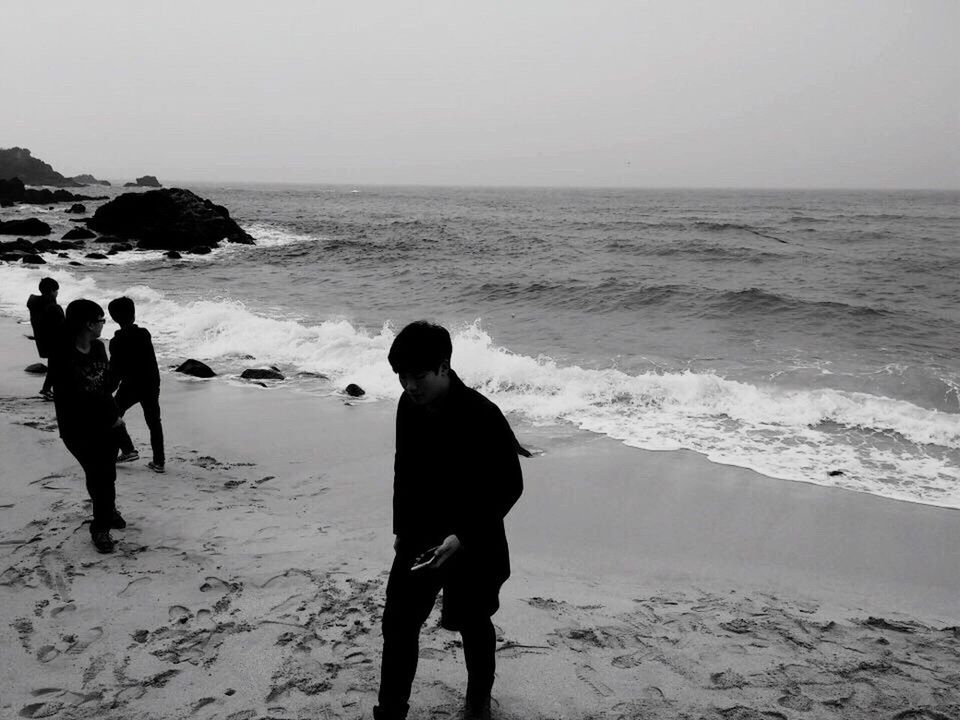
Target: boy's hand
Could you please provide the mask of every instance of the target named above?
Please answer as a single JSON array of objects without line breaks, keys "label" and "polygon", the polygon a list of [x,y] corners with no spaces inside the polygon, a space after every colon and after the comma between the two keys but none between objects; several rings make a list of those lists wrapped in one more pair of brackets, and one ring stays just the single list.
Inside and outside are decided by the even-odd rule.
[{"label": "boy's hand", "polygon": [[456,535],[451,535],[446,537],[442,544],[436,549],[435,560],[431,563],[430,567],[434,568],[438,568],[451,556],[461,548],[461,543]]}]

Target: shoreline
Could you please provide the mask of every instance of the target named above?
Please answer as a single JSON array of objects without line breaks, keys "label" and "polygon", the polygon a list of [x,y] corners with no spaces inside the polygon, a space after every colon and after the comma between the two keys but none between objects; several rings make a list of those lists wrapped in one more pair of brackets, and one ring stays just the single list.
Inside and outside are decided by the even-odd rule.
[{"label": "shoreline", "polygon": [[[4,456],[0,580],[3,692],[0,715],[67,718],[161,718],[370,717],[379,669],[379,614],[391,552],[390,513],[393,407],[386,403],[345,404],[339,399],[163,375],[161,402],[169,454],[167,474],[154,475],[141,462],[118,466],[118,504],[130,524],[114,556],[97,556],[85,535],[86,505],[78,468],[56,435],[52,405],[35,397],[39,378],[21,372],[36,354],[13,319],[0,320],[0,389]],[[833,488],[772,479],[684,452],[644,452],[598,436],[570,436],[516,426],[521,441],[545,452],[523,462],[526,492],[506,520],[514,573],[500,596],[496,717],[508,718],[677,717],[879,717],[910,709],[957,712],[960,608],[960,512]],[[457,636],[437,629],[432,617],[424,632],[413,706],[435,718],[455,717],[465,679]],[[138,449],[146,449],[146,428],[136,407],[127,416]]]}]

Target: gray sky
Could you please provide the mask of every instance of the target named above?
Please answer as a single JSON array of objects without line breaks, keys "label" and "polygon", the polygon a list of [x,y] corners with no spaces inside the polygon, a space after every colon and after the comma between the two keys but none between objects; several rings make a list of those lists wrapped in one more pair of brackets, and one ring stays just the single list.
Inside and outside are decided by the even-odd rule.
[{"label": "gray sky", "polygon": [[621,1],[585,0],[440,1],[172,0],[149,4],[127,0],[3,2],[0,66],[0,147],[23,145],[67,175],[87,172],[112,180],[148,173],[170,180],[247,180],[303,182],[624,186],[866,187],[960,187],[960,2],[956,0],[791,0]]}]

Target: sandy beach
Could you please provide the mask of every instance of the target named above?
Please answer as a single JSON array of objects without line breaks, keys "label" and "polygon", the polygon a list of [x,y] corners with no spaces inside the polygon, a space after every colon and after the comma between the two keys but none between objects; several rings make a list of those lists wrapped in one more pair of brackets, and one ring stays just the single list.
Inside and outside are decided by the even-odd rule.
[{"label": "sandy beach", "polygon": [[[199,381],[164,373],[161,400],[168,453],[167,474],[153,474],[142,461],[118,467],[118,505],[128,522],[115,555],[97,555],[84,525],[89,513],[80,469],[57,436],[53,407],[36,396],[41,380],[22,371],[36,360],[27,325],[0,318],[0,483],[0,717],[154,719],[367,718],[375,701],[379,667],[379,622],[392,547],[390,528],[393,406],[215,380]],[[523,462],[526,491],[507,521],[515,573],[503,589],[498,629],[495,717],[506,719],[960,718],[960,512],[818,486],[777,481],[684,452],[651,453],[572,431],[517,426],[519,440],[540,454]],[[439,628],[435,614],[424,629],[411,718],[457,718],[466,680],[457,636]],[[148,434],[136,407],[127,415],[130,432],[143,453]]]}]

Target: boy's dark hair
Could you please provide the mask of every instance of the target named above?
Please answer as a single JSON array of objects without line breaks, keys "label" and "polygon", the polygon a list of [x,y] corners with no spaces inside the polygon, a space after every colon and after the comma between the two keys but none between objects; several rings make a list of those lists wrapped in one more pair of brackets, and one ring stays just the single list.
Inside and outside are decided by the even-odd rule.
[{"label": "boy's dark hair", "polygon": [[87,299],[78,299],[71,302],[67,307],[65,313],[65,323],[68,335],[73,338],[76,338],[87,323],[98,320],[104,316],[103,308],[96,303]]},{"label": "boy's dark hair", "polygon": [[124,296],[110,301],[108,305],[108,310],[111,317],[114,321],[121,325],[132,323],[135,318],[135,309],[134,302],[129,298]]},{"label": "boy's dark hair", "polygon": [[405,372],[410,373],[436,370],[443,361],[450,361],[452,354],[452,342],[449,332],[443,327],[424,320],[420,320],[409,324],[400,331],[393,342],[388,355],[388,360],[394,372],[398,373]]},{"label": "boy's dark hair", "polygon": [[55,279],[48,277],[44,277],[39,282],[38,288],[40,293],[42,294],[59,289],[59,283]]}]

